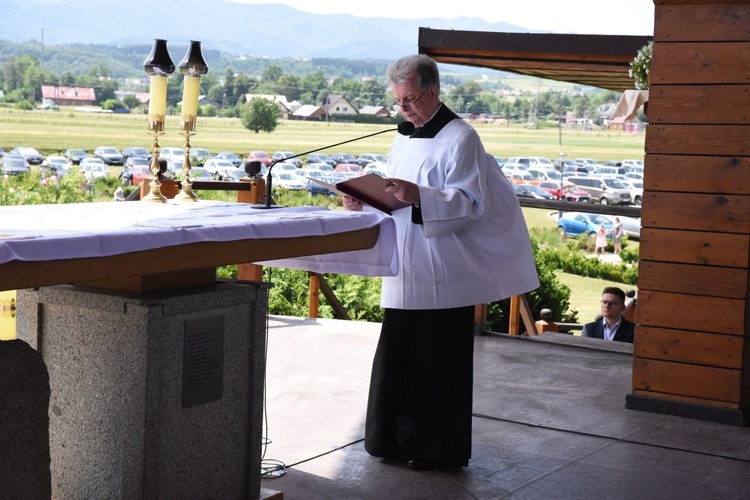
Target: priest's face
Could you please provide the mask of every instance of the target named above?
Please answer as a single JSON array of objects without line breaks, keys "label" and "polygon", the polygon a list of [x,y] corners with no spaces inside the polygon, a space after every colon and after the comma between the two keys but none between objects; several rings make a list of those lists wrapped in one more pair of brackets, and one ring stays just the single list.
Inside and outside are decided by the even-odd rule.
[{"label": "priest's face", "polygon": [[432,116],[440,105],[438,94],[437,87],[431,86],[425,89],[420,88],[418,84],[418,79],[415,74],[408,81],[400,83],[394,84],[391,89],[396,100],[396,104],[400,106],[400,112],[406,120],[410,121],[417,127],[423,126]]}]

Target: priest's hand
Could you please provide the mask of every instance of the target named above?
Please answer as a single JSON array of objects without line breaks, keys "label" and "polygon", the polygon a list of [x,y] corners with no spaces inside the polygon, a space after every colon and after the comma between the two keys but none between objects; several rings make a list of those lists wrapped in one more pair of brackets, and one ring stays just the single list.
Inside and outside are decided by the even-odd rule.
[{"label": "priest's hand", "polygon": [[419,189],[418,185],[408,181],[394,178],[387,178],[385,179],[391,183],[384,189],[388,192],[392,192],[396,198],[400,201],[418,206],[420,201]]},{"label": "priest's hand", "polygon": [[347,196],[343,196],[342,198],[344,209],[352,211],[363,211],[363,203],[351,197]]}]

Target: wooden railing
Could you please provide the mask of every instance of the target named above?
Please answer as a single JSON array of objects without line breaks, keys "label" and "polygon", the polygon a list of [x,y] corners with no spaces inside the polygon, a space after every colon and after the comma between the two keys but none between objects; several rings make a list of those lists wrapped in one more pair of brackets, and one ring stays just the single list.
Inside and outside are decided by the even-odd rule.
[{"label": "wooden railing", "polygon": [[[541,321],[535,321],[526,296],[522,295],[510,298],[510,305],[508,333],[512,335],[534,335],[546,331],[562,331],[560,327],[569,331],[576,324],[554,323],[548,321],[551,317],[551,312],[545,317],[545,309],[540,312]],[[634,217],[641,217],[641,206],[615,206],[590,203],[571,202],[562,200],[539,200],[519,197],[519,203],[524,207],[550,209],[562,212],[571,211],[582,211],[610,215],[620,215]],[[234,182],[214,181],[194,181],[191,186],[195,190],[237,191],[237,203],[259,203],[260,195],[265,192],[265,181],[259,177],[245,181]],[[349,315],[322,274],[309,272],[309,297],[308,318],[319,318],[320,291],[334,310],[334,318],[349,320]],[[262,281],[262,266],[250,263],[238,263],[237,278],[244,281]],[[487,304],[475,305],[475,332],[486,332]],[[163,179],[161,191],[168,198],[173,198],[180,190],[180,183]],[[140,191],[136,191],[126,199],[135,201],[148,194],[150,180],[146,179],[140,186]]]}]

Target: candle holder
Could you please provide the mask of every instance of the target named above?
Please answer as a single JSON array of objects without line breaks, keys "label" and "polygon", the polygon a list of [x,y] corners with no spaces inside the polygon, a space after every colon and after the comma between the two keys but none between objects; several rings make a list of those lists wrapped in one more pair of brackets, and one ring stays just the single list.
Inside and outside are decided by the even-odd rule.
[{"label": "candle holder", "polygon": [[163,135],[166,110],[167,90],[167,79],[176,69],[167,49],[167,41],[162,39],[155,39],[151,52],[143,63],[145,72],[150,75],[150,93],[148,119],[148,129],[153,138],[153,156],[150,168],[152,175],[152,180],[150,184],[150,191],[141,201],[166,203],[167,199],[161,192],[161,185],[159,181],[159,149],[158,136]]},{"label": "candle holder", "polygon": [[174,199],[178,202],[194,202],[199,200],[192,190],[190,154],[190,136],[195,135],[200,87],[200,78],[208,72],[208,67],[202,55],[201,42],[197,41],[190,41],[187,52],[179,64],[180,71],[184,74],[184,84],[180,128],[185,139],[184,146],[185,155],[183,166],[184,179],[181,184],[183,189]]}]

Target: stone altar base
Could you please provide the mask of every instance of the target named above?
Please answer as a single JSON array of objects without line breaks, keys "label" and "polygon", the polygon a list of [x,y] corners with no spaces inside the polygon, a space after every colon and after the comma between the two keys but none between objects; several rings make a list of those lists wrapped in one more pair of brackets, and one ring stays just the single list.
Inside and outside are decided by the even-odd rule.
[{"label": "stone altar base", "polygon": [[260,468],[265,360],[267,284],[227,282],[192,290],[145,295],[111,292],[66,285],[23,290],[17,292],[17,336],[40,352],[48,368],[51,390],[49,413],[52,497],[69,499],[86,498],[256,498],[260,492]]}]

